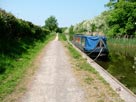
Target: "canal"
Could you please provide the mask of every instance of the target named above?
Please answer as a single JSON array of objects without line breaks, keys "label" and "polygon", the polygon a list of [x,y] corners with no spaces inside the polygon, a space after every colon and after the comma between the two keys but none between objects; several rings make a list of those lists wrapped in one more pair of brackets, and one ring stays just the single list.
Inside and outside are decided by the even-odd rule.
[{"label": "canal", "polygon": [[107,60],[105,61],[96,61],[96,62],[109,72],[111,74],[122,83],[128,88],[135,94],[136,94],[136,56],[132,56],[134,57],[127,55],[125,55],[119,52],[115,52],[114,50],[110,50],[109,56]]}]

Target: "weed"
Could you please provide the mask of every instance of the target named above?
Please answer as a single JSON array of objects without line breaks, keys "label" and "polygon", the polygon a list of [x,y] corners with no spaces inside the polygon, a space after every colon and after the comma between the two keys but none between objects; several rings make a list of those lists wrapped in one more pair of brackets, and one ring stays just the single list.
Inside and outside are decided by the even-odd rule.
[{"label": "weed", "polygon": [[69,44],[68,47],[68,48],[72,55],[75,59],[81,59],[81,55],[72,47],[73,46]]}]

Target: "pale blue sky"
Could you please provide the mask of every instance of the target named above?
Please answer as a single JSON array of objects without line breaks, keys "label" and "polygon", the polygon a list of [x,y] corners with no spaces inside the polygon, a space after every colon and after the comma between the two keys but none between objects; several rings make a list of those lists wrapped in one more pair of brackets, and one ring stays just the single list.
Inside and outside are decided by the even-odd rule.
[{"label": "pale blue sky", "polygon": [[21,18],[25,20],[33,22],[34,24],[43,26],[45,21],[48,17],[52,15],[55,16],[58,21],[60,27],[73,25],[87,19],[90,19],[98,15],[102,12],[108,8],[103,7],[105,6],[103,5],[110,1],[108,0],[0,0],[0,7],[8,12],[10,12],[16,16],[16,17]]}]

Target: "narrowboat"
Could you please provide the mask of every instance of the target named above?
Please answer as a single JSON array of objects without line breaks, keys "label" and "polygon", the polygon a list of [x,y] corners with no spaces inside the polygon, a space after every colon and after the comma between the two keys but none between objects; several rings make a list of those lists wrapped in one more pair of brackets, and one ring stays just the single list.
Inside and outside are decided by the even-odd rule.
[{"label": "narrowboat", "polygon": [[88,55],[92,58],[94,59],[99,57],[106,58],[108,57],[108,53],[109,53],[106,41],[106,37],[102,36],[93,36],[81,34],[74,34],[72,43],[77,47]]}]

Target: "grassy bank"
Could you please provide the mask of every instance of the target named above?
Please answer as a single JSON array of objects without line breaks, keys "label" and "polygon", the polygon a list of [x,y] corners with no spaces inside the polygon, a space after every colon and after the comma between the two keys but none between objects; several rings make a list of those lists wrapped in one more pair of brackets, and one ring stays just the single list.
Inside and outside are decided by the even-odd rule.
[{"label": "grassy bank", "polygon": [[1,71],[0,72],[0,102],[2,102],[6,96],[10,94],[14,91],[16,87],[23,78],[25,74],[25,73],[29,68],[31,66],[32,62],[41,49],[51,40],[54,38],[54,35],[47,35],[45,40],[43,41],[40,40],[35,42],[35,43],[27,48],[27,51],[26,51],[16,58],[15,58],[1,54],[0,55],[0,63],[1,67],[3,67]]}]

